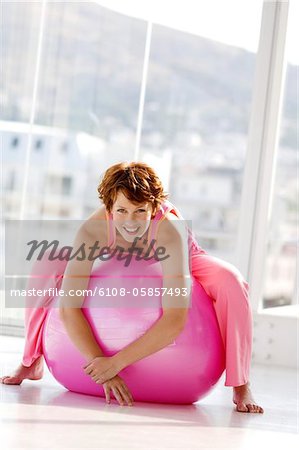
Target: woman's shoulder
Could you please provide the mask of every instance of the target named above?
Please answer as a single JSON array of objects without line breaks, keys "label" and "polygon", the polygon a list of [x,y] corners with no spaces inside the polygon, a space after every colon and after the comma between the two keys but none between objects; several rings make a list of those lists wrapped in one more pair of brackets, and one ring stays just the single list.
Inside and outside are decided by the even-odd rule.
[{"label": "woman's shoulder", "polygon": [[182,218],[180,214],[174,204],[172,203],[168,200],[166,200],[161,206],[162,218],[162,222],[166,220],[166,221],[170,221],[181,220]]},{"label": "woman's shoulder", "polygon": [[177,240],[180,241],[180,238],[184,238],[185,234],[185,227],[184,222],[177,211],[173,204],[169,202],[164,204],[165,208],[165,213],[164,211],[163,217],[159,225],[157,233],[157,241],[167,241],[172,242]]},{"label": "woman's shoulder", "polygon": [[106,220],[106,209],[105,205],[102,205],[99,207],[91,213],[91,214],[86,220],[86,222],[89,222],[93,220]]},{"label": "woman's shoulder", "polygon": [[83,222],[80,228],[81,233],[85,235],[90,239],[95,241],[99,241],[100,245],[105,245],[107,240],[107,220],[106,209],[104,205],[101,205],[100,207],[93,211],[91,215]]}]

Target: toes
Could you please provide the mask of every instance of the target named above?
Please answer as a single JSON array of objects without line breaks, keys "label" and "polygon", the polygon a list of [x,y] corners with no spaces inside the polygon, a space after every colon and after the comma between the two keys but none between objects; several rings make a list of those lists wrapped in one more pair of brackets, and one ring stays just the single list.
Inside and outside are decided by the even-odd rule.
[{"label": "toes", "polygon": [[236,410],[239,412],[258,413],[264,413],[264,412],[263,408],[257,405],[253,404],[246,404],[242,402],[238,403],[236,403]]},{"label": "toes", "polygon": [[247,404],[247,406],[249,410],[250,413],[262,413],[264,412],[263,408],[260,407],[260,406],[253,404]]},{"label": "toes", "polygon": [[7,376],[8,377],[3,377],[1,382],[4,384],[21,384],[21,382],[17,377],[13,377]]},{"label": "toes", "polygon": [[251,404],[247,404],[246,406],[247,406],[250,413],[255,413],[256,411],[255,405]]},{"label": "toes", "polygon": [[244,404],[246,403],[238,403],[236,407],[236,410],[239,412],[248,412],[248,409],[246,405]]},{"label": "toes", "polygon": [[4,376],[0,378],[0,383],[4,384],[4,381],[7,377],[8,379],[8,376]]}]

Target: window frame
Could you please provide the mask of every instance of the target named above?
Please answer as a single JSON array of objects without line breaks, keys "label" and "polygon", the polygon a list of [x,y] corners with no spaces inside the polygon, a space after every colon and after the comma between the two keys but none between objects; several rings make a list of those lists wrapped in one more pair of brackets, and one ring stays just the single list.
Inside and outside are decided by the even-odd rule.
[{"label": "window frame", "polygon": [[264,0],[259,45],[256,62],[251,113],[249,125],[248,140],[241,200],[237,242],[237,253],[236,264],[246,278],[250,286],[252,310],[257,314],[263,311],[263,282],[267,252],[267,239],[272,206],[273,187],[275,179],[276,164],[282,107],[286,70],[286,56],[285,47],[288,19],[289,1],[273,1],[269,2]]}]

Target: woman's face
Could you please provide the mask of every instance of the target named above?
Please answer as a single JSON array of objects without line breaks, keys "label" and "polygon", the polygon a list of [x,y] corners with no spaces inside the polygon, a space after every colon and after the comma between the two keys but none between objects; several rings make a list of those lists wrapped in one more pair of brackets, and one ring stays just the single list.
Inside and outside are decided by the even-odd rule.
[{"label": "woman's face", "polygon": [[111,211],[115,227],[124,239],[129,242],[133,242],[137,238],[141,238],[145,233],[149,227],[153,209],[152,208],[152,204],[149,202],[142,203],[137,205],[129,201],[123,193],[119,191]]}]

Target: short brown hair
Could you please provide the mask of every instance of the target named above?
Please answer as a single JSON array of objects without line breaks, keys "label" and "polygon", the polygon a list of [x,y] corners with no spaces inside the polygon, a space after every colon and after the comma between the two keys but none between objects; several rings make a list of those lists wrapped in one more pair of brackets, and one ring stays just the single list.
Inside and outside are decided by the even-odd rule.
[{"label": "short brown hair", "polygon": [[106,170],[100,183],[97,189],[99,194],[99,197],[105,205],[108,212],[111,212],[112,208],[117,196],[119,190],[129,199],[132,203],[139,204],[145,202],[151,202],[153,209],[152,216],[155,215],[160,204],[168,197],[168,193],[165,192],[161,181],[153,168],[143,162],[122,162],[113,165]]}]

